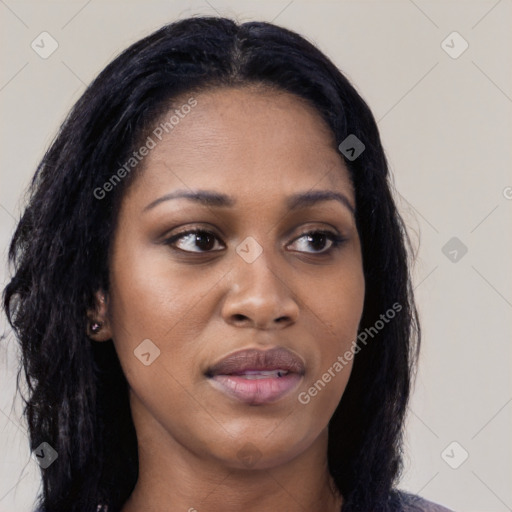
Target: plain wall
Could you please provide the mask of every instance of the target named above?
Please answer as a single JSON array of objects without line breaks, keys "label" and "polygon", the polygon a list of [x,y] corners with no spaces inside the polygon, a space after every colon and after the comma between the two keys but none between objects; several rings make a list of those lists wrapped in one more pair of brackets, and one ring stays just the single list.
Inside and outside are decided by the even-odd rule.
[{"label": "plain wall", "polygon": [[[1,138],[0,237],[2,252],[2,285],[9,278],[5,260],[7,246],[23,204],[22,195],[36,167],[65,116],[90,81],[124,48],[165,23],[194,14],[235,16],[239,21],[268,20],[297,31],[318,45],[352,81],[375,114],[397,188],[399,205],[418,251],[414,277],[424,336],[418,377],[407,425],[406,468],[400,487],[460,511],[504,512],[512,509],[512,416],[511,345],[512,279],[510,261],[512,242],[512,157],[512,1],[297,1],[100,1],[6,1],[0,3],[1,50],[0,87]],[[0,512],[29,512],[39,487],[39,467],[30,457],[19,400],[13,402],[18,355],[15,342],[2,315],[0,327],[8,336],[0,344]],[[60,46],[51,56],[43,60],[30,45],[45,30]],[[470,46],[454,59],[465,43],[453,31],[457,31]],[[443,248],[454,236],[456,245]],[[468,248],[461,258],[460,242]],[[455,470],[463,458],[465,450],[470,456]]]}]

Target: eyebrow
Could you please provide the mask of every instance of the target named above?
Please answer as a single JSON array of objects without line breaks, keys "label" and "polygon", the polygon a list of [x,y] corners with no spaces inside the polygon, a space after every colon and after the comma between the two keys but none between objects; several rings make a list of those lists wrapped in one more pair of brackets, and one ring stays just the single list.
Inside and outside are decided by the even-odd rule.
[{"label": "eyebrow", "polygon": [[[220,207],[232,207],[236,204],[236,200],[232,197],[225,194],[206,190],[198,190],[194,191],[186,190],[178,190],[161,197],[148,204],[142,211],[145,212],[154,208],[163,202],[175,199],[186,199],[200,204],[205,206]],[[324,201],[335,200],[343,205],[355,216],[355,209],[345,195],[341,193],[327,190],[315,190],[294,194],[288,197],[286,203],[289,211],[305,208]]]}]

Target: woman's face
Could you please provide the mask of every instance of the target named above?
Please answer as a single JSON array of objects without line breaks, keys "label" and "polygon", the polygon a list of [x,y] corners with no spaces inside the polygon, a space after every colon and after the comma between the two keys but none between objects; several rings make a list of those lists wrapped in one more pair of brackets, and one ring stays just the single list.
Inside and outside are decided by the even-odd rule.
[{"label": "woman's face", "polygon": [[[179,109],[190,97],[176,104],[181,119],[171,129],[152,132],[149,154],[142,161],[143,168],[123,197],[110,258],[111,285],[108,296],[108,319],[113,340],[131,389],[131,408],[140,443],[142,434],[160,437],[177,449],[231,467],[268,468],[298,456],[319,440],[344,392],[351,370],[351,360],[340,371],[338,357],[344,355],[356,337],[363,306],[364,282],[360,244],[353,212],[355,206],[354,191],[347,170],[326,125],[315,110],[290,94],[246,87],[237,89],[216,89],[196,95],[193,109]],[[195,200],[177,195],[207,192],[214,198]],[[321,193],[332,194],[329,199],[312,196]],[[343,240],[337,247],[336,236]]]}]

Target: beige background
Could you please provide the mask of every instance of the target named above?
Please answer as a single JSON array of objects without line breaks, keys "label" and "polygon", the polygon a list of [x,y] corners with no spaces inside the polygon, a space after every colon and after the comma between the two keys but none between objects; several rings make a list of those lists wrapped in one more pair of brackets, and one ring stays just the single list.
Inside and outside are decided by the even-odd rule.
[{"label": "beige background", "polygon": [[[94,76],[123,48],[167,22],[196,13],[234,16],[240,20],[270,20],[304,34],[326,52],[358,88],[377,118],[400,198],[399,203],[419,251],[414,274],[424,333],[420,372],[408,421],[406,469],[400,486],[459,511],[503,512],[512,510],[512,413],[511,350],[512,274],[509,266],[512,246],[512,177],[511,173],[512,109],[512,1],[409,1],[222,1],[32,1],[0,0],[1,65],[0,80],[1,140],[0,238],[3,263],[9,238],[21,209],[22,193],[63,118]],[[30,458],[18,401],[13,402],[17,349],[2,316],[0,327],[9,336],[0,346],[0,512],[29,512],[39,485],[38,465]],[[42,31],[48,31],[60,46],[48,59],[42,59],[30,46]],[[440,44],[455,30],[470,46],[457,58],[450,57]],[[443,246],[454,236],[467,246],[468,252],[455,263],[442,253]],[[452,55],[462,48],[463,40],[451,35],[446,42]],[[470,456],[457,470],[449,466],[460,462],[465,450]],[[2,285],[8,275],[2,262]]]}]

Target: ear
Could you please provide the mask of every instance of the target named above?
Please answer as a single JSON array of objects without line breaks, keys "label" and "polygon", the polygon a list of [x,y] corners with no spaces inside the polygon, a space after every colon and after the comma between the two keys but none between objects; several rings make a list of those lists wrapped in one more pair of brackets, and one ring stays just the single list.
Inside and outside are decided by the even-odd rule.
[{"label": "ear", "polygon": [[98,290],[95,294],[95,309],[87,310],[87,324],[86,331],[88,336],[94,341],[102,342],[107,341],[112,338],[111,326],[110,325],[108,313],[108,298],[103,290]]}]

